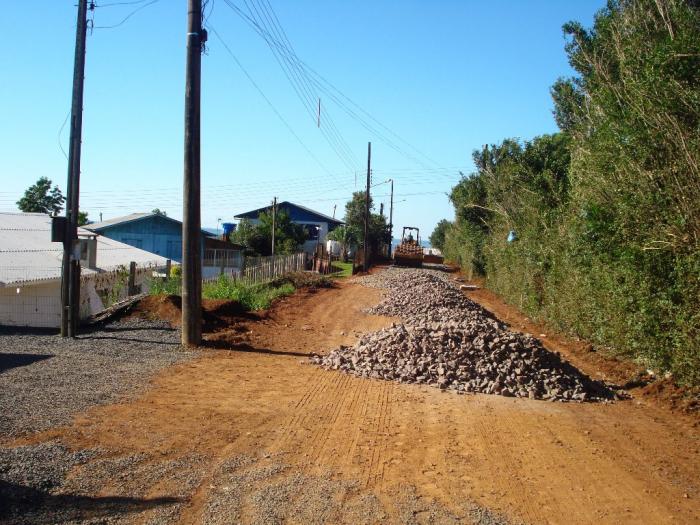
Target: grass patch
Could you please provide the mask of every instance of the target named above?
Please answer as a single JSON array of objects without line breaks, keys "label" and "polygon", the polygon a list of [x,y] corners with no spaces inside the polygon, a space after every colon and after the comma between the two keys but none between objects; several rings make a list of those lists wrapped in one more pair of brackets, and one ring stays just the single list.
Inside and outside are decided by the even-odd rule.
[{"label": "grass patch", "polygon": [[291,294],[295,291],[295,287],[290,283],[284,283],[279,285],[275,285],[271,283],[255,284],[249,285],[241,283],[226,276],[220,276],[216,281],[204,283],[202,290],[202,295],[204,299],[220,299],[233,300],[239,302],[246,310],[261,310],[269,308],[272,302],[277,298]]},{"label": "grass patch", "polygon": [[[267,309],[275,299],[294,293],[296,287],[291,280],[279,280],[271,283],[251,284],[244,284],[222,274],[216,281],[203,283],[202,290],[202,299],[209,299],[230,300],[239,302],[245,310],[260,310]],[[166,281],[158,279],[151,282],[149,295],[181,295],[181,278],[172,278]]]},{"label": "grass patch", "polygon": [[173,277],[166,280],[158,278],[155,278],[150,281],[149,292],[150,295],[181,295],[181,279],[178,277]]},{"label": "grass patch", "polygon": [[352,276],[353,264],[352,262],[345,262],[337,261],[332,263],[332,268],[334,272],[332,277],[339,278],[344,278]]}]

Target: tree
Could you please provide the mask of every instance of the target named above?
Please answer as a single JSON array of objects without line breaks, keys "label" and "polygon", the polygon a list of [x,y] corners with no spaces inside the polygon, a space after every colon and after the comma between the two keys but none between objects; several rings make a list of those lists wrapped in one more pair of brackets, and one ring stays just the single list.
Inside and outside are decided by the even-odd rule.
[{"label": "tree", "polygon": [[89,223],[88,214],[88,212],[79,212],[78,215],[78,225],[81,226],[85,225]]},{"label": "tree", "polygon": [[158,208],[156,208],[152,210],[151,213],[157,216],[167,217],[167,212]]},{"label": "tree", "polygon": [[[241,220],[237,228],[231,235],[232,242],[246,246],[250,252],[260,255],[271,255],[272,233],[272,214],[267,212],[261,212],[258,217],[258,223],[254,224],[246,219]],[[295,253],[300,245],[304,243],[308,236],[307,232],[303,226],[292,222],[287,213],[281,211],[276,214],[275,223],[275,254],[288,254]]]},{"label": "tree", "polygon": [[[364,243],[365,194],[365,191],[358,191],[353,193],[352,199],[346,203],[344,221],[347,227],[358,242]],[[369,244],[375,246],[380,242],[389,242],[386,219],[383,215],[372,213],[374,205],[370,195],[370,213],[369,236]]]},{"label": "tree", "polygon": [[429,238],[430,242],[433,247],[443,251],[445,244],[445,238],[447,230],[452,226],[451,222],[445,219],[439,221]]},{"label": "tree", "polygon": [[51,187],[52,181],[46,177],[40,177],[37,182],[26,190],[24,195],[17,203],[18,207],[22,212],[45,213],[53,215],[57,215],[62,210],[65,199],[57,186]]},{"label": "tree", "polygon": [[344,262],[347,262],[349,248],[357,244],[357,239],[352,229],[345,225],[343,225],[336,228],[328,234],[328,239],[335,241],[340,243]]}]

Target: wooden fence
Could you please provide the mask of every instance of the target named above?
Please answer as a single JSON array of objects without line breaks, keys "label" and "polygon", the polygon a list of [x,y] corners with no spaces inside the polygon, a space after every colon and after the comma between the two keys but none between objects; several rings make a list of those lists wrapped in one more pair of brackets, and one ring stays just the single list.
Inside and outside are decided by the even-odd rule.
[{"label": "wooden fence", "polygon": [[[306,270],[307,262],[307,258],[305,253],[301,252],[296,254],[261,257],[246,257],[243,259],[242,268],[234,270],[230,272],[224,272],[220,275],[225,275],[232,279],[240,281],[246,284],[252,284],[268,282],[287,273]],[[217,276],[204,279],[204,282],[216,281],[220,276]]]}]

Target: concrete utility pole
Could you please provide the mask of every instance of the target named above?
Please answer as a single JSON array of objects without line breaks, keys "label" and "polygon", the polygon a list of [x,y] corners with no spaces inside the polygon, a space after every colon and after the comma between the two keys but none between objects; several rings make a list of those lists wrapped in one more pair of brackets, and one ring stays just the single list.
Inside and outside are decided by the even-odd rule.
[{"label": "concrete utility pole", "polygon": [[200,110],[201,88],[201,60],[202,44],[206,39],[202,29],[202,0],[188,0],[187,47],[185,105],[185,132],[183,198],[183,247],[182,270],[182,326],[181,341],[183,345],[199,345],[201,341],[201,288],[202,284],[201,251],[200,168]]},{"label": "concrete utility pole", "polygon": [[370,210],[370,196],[371,174],[371,142],[368,142],[367,174],[366,181],[365,217],[364,224],[364,236],[363,259],[363,271],[367,272],[369,268],[369,232]]},{"label": "concrete utility pole", "polygon": [[272,203],[272,236],[271,234],[272,240],[271,253],[274,258],[275,255],[275,241],[276,219],[276,213],[277,197],[274,197]]},{"label": "concrete utility pole", "polygon": [[[81,153],[83,98],[88,0],[79,0],[77,18],[72,101],[70,128],[70,142],[69,149],[65,231],[63,239],[63,249],[61,296],[62,303],[61,318],[61,337],[74,337],[79,319],[80,283],[80,258],[77,233],[79,206],[79,188]],[[90,9],[95,8],[91,2]]]}]

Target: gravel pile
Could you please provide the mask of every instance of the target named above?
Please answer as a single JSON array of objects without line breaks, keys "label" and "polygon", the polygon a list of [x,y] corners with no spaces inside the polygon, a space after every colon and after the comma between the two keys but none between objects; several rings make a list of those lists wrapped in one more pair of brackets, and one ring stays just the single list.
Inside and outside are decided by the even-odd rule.
[{"label": "gravel pile", "polygon": [[131,319],[105,326],[82,334],[74,340],[61,338],[57,335],[5,329],[0,330],[0,433],[0,439],[38,431],[69,423],[73,415],[94,405],[115,402],[126,394],[137,395],[156,371],[195,355],[180,346],[180,333],[162,322]]},{"label": "gravel pile", "polygon": [[312,361],[328,369],[338,370],[364,377],[430,385],[459,392],[472,392],[555,401],[594,401],[614,398],[614,394],[601,383],[594,381],[561,359],[559,355],[548,351],[534,337],[508,331],[505,326],[477,304],[465,297],[446,275],[431,271],[412,269],[391,269],[358,279],[365,285],[388,289],[381,303],[369,312],[400,317],[404,323],[362,336],[353,347],[342,347],[325,356],[314,356]]}]

